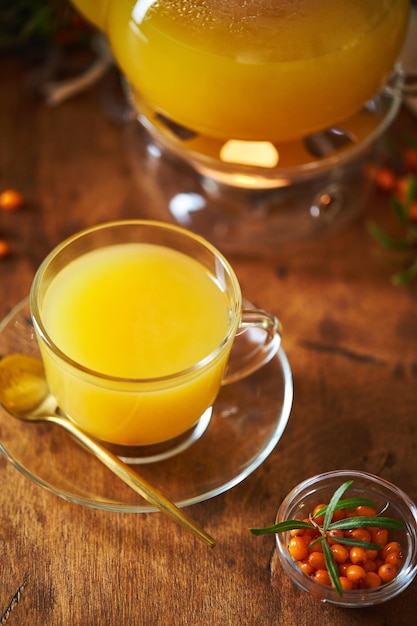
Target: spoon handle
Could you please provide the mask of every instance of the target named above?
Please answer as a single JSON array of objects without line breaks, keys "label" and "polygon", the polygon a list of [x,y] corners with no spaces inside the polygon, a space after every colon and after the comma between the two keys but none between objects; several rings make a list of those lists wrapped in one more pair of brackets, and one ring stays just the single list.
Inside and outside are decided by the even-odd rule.
[{"label": "spoon handle", "polygon": [[147,481],[116,456],[97,442],[91,439],[87,434],[66,418],[61,417],[57,415],[50,415],[47,420],[63,427],[77,439],[105,465],[109,469],[130,487],[135,491],[141,495],[144,499],[167,515],[176,522],[190,531],[199,539],[211,546],[215,546],[215,540],[202,529],[193,521],[180,509]]}]

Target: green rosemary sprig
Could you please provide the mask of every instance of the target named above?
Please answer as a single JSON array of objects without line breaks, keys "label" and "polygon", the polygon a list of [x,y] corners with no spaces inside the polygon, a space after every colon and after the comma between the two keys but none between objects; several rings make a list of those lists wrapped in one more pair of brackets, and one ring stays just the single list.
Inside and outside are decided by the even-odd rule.
[{"label": "green rosemary sprig", "polygon": [[404,269],[396,273],[392,277],[392,282],[396,285],[402,285],[411,283],[417,276],[417,224],[416,217],[413,213],[413,208],[417,201],[417,177],[410,174],[407,178],[407,185],[403,202],[395,194],[391,198],[391,207],[403,231],[401,238],[395,239],[380,228],[376,223],[372,221],[367,223],[368,231],[381,246],[390,251],[403,254]]},{"label": "green rosemary sprig", "polygon": [[[347,517],[336,521],[332,521],[335,511],[343,509],[353,509],[358,506],[369,506],[376,509],[375,504],[371,499],[360,497],[354,497],[342,499],[343,495],[352,484],[353,479],[342,484],[334,493],[328,505],[324,506],[313,515],[309,516],[310,523],[302,520],[288,520],[263,528],[249,528],[250,532],[256,536],[273,533],[275,534],[297,529],[311,530],[312,525],[319,531],[320,536],[309,545],[311,546],[321,543],[329,576],[332,584],[340,596],[344,595],[340,581],[338,568],[330,546],[327,540],[328,534],[333,530],[350,530],[367,527],[375,527],[389,529],[403,529],[404,525],[397,520],[380,515],[388,506],[387,504],[377,516],[361,516]],[[349,546],[358,546],[366,549],[381,550],[383,546],[359,539],[345,537],[337,538],[337,542]],[[324,514],[324,519],[322,525],[317,523],[317,519],[321,518]]]}]

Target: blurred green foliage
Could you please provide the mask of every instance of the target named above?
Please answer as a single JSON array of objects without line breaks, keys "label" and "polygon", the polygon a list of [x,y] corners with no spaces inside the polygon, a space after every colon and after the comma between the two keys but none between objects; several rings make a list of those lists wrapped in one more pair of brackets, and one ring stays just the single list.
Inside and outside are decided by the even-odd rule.
[{"label": "blurred green foliage", "polygon": [[74,32],[80,19],[68,0],[0,0],[0,50],[11,49],[29,45],[33,43],[42,42],[59,38],[63,33]]}]

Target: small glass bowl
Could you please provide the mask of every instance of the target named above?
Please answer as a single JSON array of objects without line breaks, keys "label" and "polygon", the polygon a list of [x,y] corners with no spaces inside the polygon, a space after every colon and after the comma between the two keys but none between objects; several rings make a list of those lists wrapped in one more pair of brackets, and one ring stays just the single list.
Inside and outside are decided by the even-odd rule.
[{"label": "small glass bowl", "polygon": [[305,519],[317,504],[328,502],[335,491],[340,485],[350,480],[354,481],[342,497],[367,497],[382,509],[389,502],[389,506],[383,515],[400,521],[405,525],[403,530],[389,530],[389,541],[399,541],[404,555],[404,561],[394,580],[375,589],[345,590],[341,598],[335,589],[317,582],[302,572],[288,551],[289,532],[276,533],[279,559],[284,570],[299,587],[323,601],[343,607],[354,608],[373,606],[391,599],[406,589],[417,575],[417,507],[405,493],[392,484],[377,476],[359,471],[338,470],[317,475],[302,482],[289,493],[282,503],[277,514],[276,523],[291,519]]}]

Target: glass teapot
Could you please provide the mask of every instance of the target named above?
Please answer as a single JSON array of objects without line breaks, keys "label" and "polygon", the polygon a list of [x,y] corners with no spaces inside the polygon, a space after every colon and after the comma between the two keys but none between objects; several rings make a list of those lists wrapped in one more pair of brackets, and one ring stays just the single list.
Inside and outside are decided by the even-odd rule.
[{"label": "glass teapot", "polygon": [[[398,109],[399,99],[382,104],[372,102],[372,97],[382,92],[393,69],[406,35],[410,5],[409,0],[242,0],[73,0],[74,5],[106,35],[116,61],[127,83],[131,102],[140,122],[163,149],[183,159],[197,171],[202,188],[193,191],[194,205],[182,225],[193,227],[192,221],[203,207],[209,223],[216,218],[208,213],[221,197],[221,205],[215,207],[216,214],[226,215],[225,203],[241,207],[245,214],[270,213],[269,199],[260,211],[238,189],[255,191],[288,187],[352,158],[386,128]],[[178,222],[175,210],[168,206],[168,217]],[[365,115],[360,112],[370,102]],[[244,216],[237,215],[241,225]]]}]

